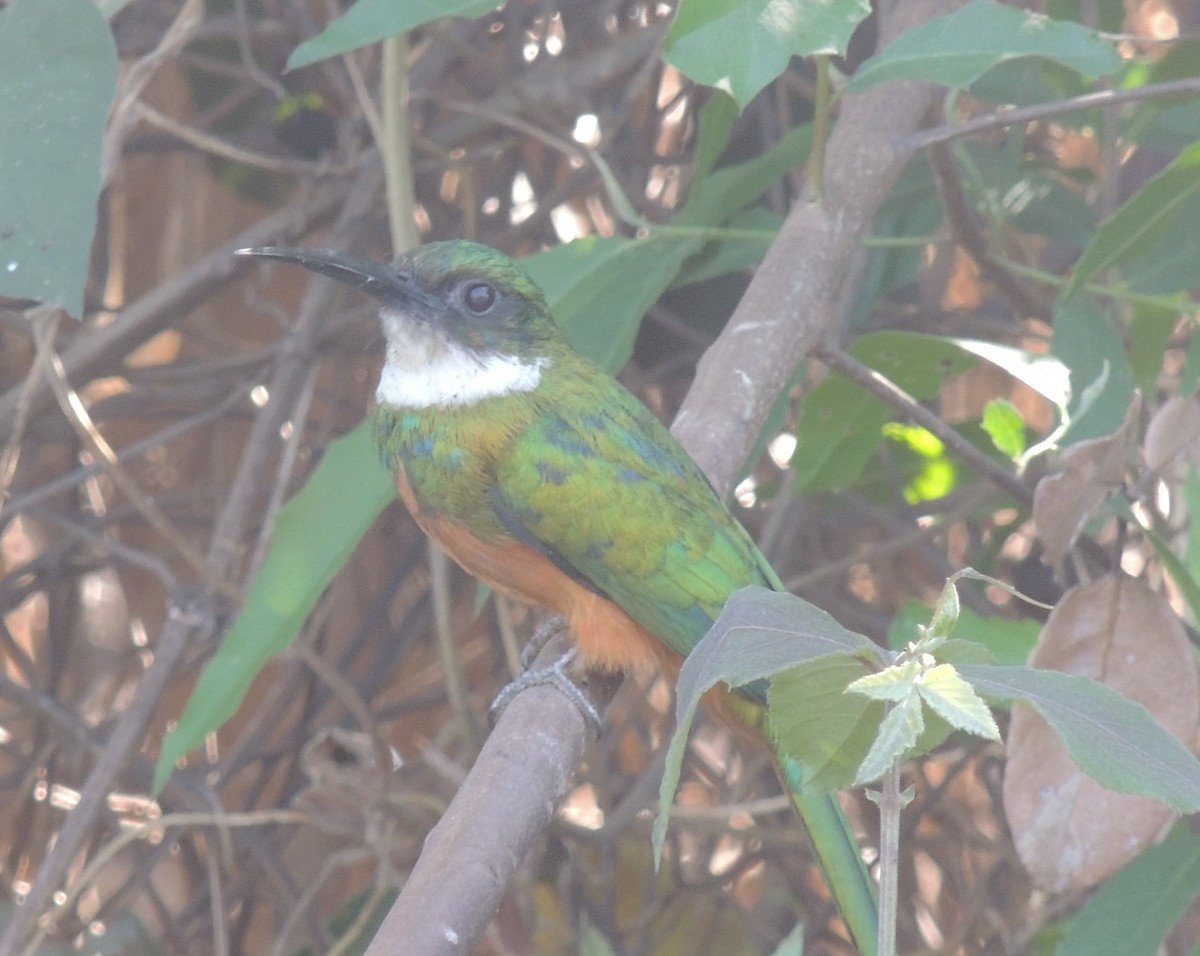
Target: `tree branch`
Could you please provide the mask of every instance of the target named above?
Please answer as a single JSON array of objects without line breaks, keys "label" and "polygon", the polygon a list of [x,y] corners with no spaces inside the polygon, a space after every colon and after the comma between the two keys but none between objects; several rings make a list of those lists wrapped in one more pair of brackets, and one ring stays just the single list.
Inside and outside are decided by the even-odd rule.
[{"label": "tree branch", "polygon": [[[675,421],[673,432],[722,494],[728,492],[745,462],[772,405],[800,364],[835,327],[843,286],[875,214],[915,152],[909,144],[940,89],[928,83],[899,81],[882,84],[863,94],[846,96],[828,145],[822,194],[806,196],[789,214],[725,329],[699,362],[696,379]],[[881,15],[880,45],[933,16],[948,13],[948,4],[934,0],[901,0]]]},{"label": "tree branch", "polygon": [[[503,712],[441,820],[428,834],[416,865],[366,952],[366,956],[390,956],[397,953],[419,953],[423,956],[456,956],[473,951],[499,906],[509,880],[544,830],[569,790],[592,733],[578,708],[558,688],[534,685],[515,696]],[[546,645],[533,664],[534,668],[549,666],[569,649],[570,637],[564,630]],[[591,682],[585,691],[599,711],[612,699],[613,681]]]},{"label": "tree branch", "polygon": [[[829,331],[844,277],[863,233],[912,154],[895,150],[893,143],[916,130],[937,88],[916,83],[892,83],[846,100],[830,140],[824,196],[799,204],[786,222],[725,331],[704,358],[673,430],[720,491],[729,489],[771,406],[799,363]],[[404,952],[459,954],[472,951],[499,904],[508,878],[533,846],[566,793],[587,743],[587,727],[572,705],[557,690],[534,687],[518,695],[504,713],[443,818],[429,834],[420,860],[367,952],[367,956]],[[945,3],[928,0],[899,0],[886,24],[889,37],[946,10]]]}]

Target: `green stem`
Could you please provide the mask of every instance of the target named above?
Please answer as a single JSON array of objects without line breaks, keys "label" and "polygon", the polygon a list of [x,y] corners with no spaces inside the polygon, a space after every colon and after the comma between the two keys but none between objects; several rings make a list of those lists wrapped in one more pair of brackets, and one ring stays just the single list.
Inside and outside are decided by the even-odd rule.
[{"label": "green stem", "polygon": [[378,144],[383,156],[390,230],[394,252],[399,253],[420,244],[413,211],[415,207],[408,108],[407,39],[403,34],[384,40],[381,100],[383,141]]},{"label": "green stem", "polygon": [[823,187],[824,159],[828,139],[832,98],[830,80],[830,57],[826,54],[814,56],[813,60],[816,71],[816,91],[814,100],[813,139],[807,170],[807,186],[811,195],[820,196]]},{"label": "green stem", "polygon": [[893,761],[883,780],[879,799],[880,819],[880,865],[879,898],[878,949],[879,956],[896,956],[896,928],[898,908],[898,872],[900,817],[903,801],[900,791],[900,761]]}]

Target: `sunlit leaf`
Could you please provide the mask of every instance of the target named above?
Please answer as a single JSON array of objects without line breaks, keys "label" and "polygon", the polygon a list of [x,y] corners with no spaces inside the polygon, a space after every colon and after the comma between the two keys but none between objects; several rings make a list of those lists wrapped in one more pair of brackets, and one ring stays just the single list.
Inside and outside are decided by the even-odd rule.
[{"label": "sunlit leaf", "polygon": [[954,728],[992,740],[999,740],[1000,734],[991,712],[970,686],[950,664],[938,664],[924,671],[915,685],[921,700]]},{"label": "sunlit leaf", "polygon": [[822,53],[843,54],[854,28],[871,12],[867,0],[681,0],[664,44],[663,55],[667,61],[694,80],[727,92],[742,107],[786,69],[792,57]]},{"label": "sunlit leaf", "polygon": [[985,407],[982,419],[982,426],[1000,452],[1015,461],[1025,451],[1025,425],[1020,413],[1012,403],[1005,399],[992,399]]}]

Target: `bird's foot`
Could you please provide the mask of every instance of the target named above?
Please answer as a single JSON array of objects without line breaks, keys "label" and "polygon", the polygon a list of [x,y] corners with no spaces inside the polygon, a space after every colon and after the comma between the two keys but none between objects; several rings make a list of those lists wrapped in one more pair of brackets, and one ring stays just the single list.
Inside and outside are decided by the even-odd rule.
[{"label": "bird's foot", "polygon": [[[602,729],[602,718],[584,691],[568,672],[576,656],[576,652],[573,648],[548,667],[526,671],[500,691],[489,708],[489,726],[494,726],[505,709],[519,693],[533,686],[548,685],[557,689],[575,705],[588,725],[599,735]],[[543,646],[553,634],[566,625],[559,619],[560,625],[548,636],[542,638]],[[542,626],[532,640],[536,641],[546,625]]]},{"label": "bird's foot", "polygon": [[521,666],[523,671],[527,672],[531,670],[535,659],[553,638],[567,628],[568,624],[563,616],[555,614],[540,625],[522,650],[520,657]]}]

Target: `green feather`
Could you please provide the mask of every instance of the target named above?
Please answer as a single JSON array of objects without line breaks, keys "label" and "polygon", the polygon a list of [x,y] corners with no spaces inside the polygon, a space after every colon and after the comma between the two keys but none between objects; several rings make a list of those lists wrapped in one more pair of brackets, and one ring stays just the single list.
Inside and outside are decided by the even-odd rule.
[{"label": "green feather", "polygon": [[[558,399],[519,431],[503,458],[496,462],[493,501],[508,529],[520,526],[522,540],[534,539],[568,560],[577,571],[676,652],[685,655],[704,637],[731,592],[749,584],[770,586],[761,571],[756,546],[710,487],[700,470],[646,407],[614,380],[581,357],[557,358],[547,371],[541,388]],[[578,412],[604,408],[604,414]]]},{"label": "green feather", "polygon": [[[675,651],[685,656],[705,635],[731,593],[744,586],[779,584],[751,539],[714,492],[697,466],[649,411],[609,375],[571,350],[547,311],[541,291],[513,261],[490,249],[469,242],[432,243],[385,265],[321,250],[269,248],[246,251],[299,264],[366,291],[382,302],[386,329],[398,330],[388,350],[394,370],[429,369],[428,362],[451,356],[466,379],[493,360],[539,361],[540,381],[469,404],[454,402],[460,392],[432,389],[426,407],[403,408],[380,404],[374,411],[375,436],[382,460],[393,469],[400,463],[422,510],[443,513],[486,541],[517,539],[537,549],[575,579],[604,594]],[[806,825],[836,898],[863,952],[874,953],[875,905],[871,883],[839,805],[833,796],[804,794],[793,788],[793,799]],[[414,342],[429,352],[416,357],[404,350]],[[742,690],[761,699],[758,687]]]}]

